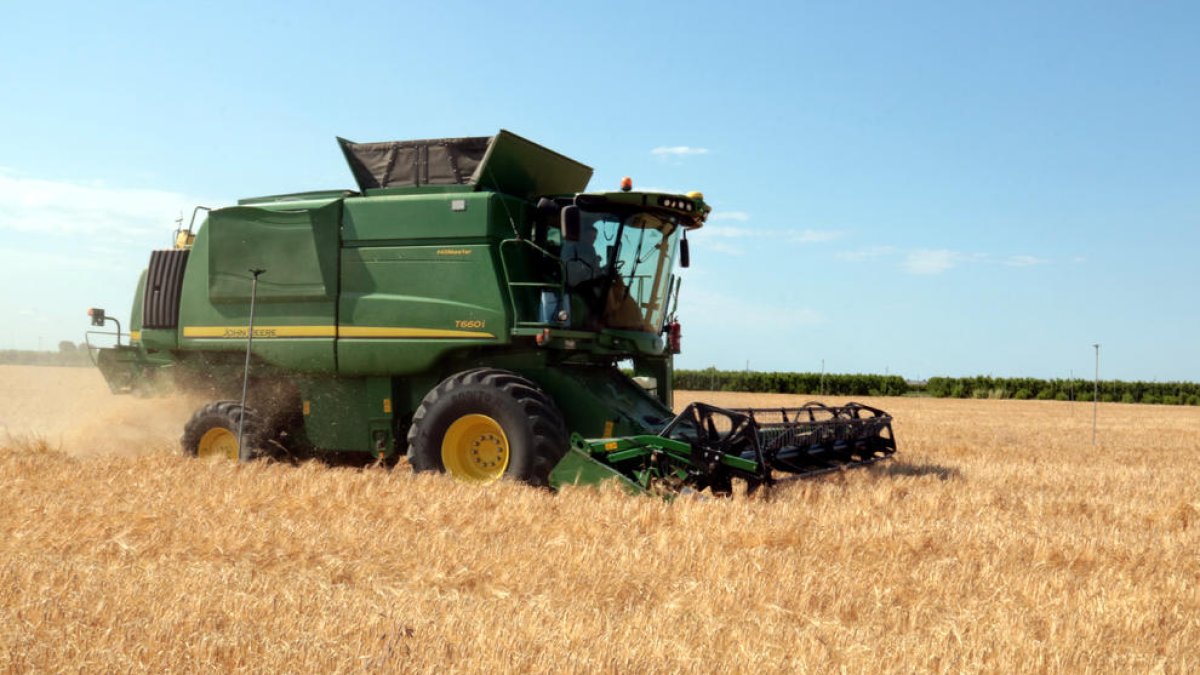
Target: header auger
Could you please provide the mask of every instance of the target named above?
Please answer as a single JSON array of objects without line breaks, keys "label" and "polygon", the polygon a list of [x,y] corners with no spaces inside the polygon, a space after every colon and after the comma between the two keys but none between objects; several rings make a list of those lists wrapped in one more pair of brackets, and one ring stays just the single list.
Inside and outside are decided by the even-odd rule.
[{"label": "header auger", "polygon": [[361,144],[338,139],[359,188],[247,198],[230,207],[196,210],[202,221],[176,233],[174,248],[152,252],[133,299],[128,343],[98,351],[97,362],[114,393],[155,391],[157,384],[203,389],[215,400],[195,413],[183,432],[184,452],[201,457],[247,460],[262,455],[358,454],[389,461],[405,455],[415,470],[446,472],[463,481],[485,483],[504,478],[551,486],[617,480],[635,490],[705,490],[728,495],[737,480],[754,490],[787,475],[800,476],[880,461],[896,451],[888,414],[859,404],[731,411],[699,403],[673,414],[672,372],[681,334],[676,312],[680,284],[672,268],[689,265],[685,231],[702,228],[710,210],[701,193],[636,192],[626,180],[616,192],[585,192],[592,169],[504,130],[495,136]]}]

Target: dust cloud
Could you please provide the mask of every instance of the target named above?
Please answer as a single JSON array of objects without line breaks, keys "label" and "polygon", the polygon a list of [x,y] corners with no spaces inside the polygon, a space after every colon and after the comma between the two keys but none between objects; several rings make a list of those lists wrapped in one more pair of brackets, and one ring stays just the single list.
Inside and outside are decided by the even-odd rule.
[{"label": "dust cloud", "polygon": [[66,367],[0,366],[0,443],[6,444],[37,439],[72,456],[80,457],[121,455],[134,456],[162,452],[176,452],[183,427],[193,411],[205,402],[200,396],[180,395],[147,398],[111,394],[99,371],[92,368]]}]

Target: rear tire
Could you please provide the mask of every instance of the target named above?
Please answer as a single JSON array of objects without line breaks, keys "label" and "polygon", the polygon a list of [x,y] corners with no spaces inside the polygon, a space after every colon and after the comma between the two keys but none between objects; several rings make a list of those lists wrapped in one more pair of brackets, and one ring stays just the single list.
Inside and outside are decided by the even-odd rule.
[{"label": "rear tire", "polygon": [[408,434],[408,458],[415,471],[449,472],[456,478],[467,482],[486,483],[502,478],[510,478],[537,486],[548,486],[550,473],[568,448],[567,430],[562,415],[548,396],[529,380],[509,371],[487,368],[461,372],[449,377],[427,394],[415,413]]},{"label": "rear tire", "polygon": [[[189,456],[212,460],[217,459],[240,462],[247,462],[266,454],[268,427],[253,409],[243,407],[237,401],[218,401],[204,406],[195,412],[185,426],[181,444],[184,453]],[[242,426],[242,447],[238,446],[238,436],[239,421]]]}]

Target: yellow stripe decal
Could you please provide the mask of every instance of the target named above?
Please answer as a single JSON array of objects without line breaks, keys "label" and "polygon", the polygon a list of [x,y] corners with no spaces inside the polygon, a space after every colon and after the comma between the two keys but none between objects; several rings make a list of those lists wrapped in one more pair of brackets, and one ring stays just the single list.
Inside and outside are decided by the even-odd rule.
[{"label": "yellow stripe decal", "polygon": [[339,331],[339,337],[346,338],[432,338],[455,339],[495,339],[494,335],[490,333],[477,331],[453,330],[421,328],[381,327],[349,326],[340,326]]},{"label": "yellow stripe decal", "polygon": [[[495,335],[488,332],[421,328],[349,326],[338,326],[254,326],[254,339],[273,338],[412,338],[435,339],[495,339]],[[183,328],[183,338],[243,339],[247,337],[248,331],[246,326],[188,326]]]}]

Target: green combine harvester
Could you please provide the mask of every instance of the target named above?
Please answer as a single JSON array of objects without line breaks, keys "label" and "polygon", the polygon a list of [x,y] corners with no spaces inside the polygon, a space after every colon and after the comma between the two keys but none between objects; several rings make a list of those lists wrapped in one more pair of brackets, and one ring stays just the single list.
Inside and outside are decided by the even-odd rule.
[{"label": "green combine harvester", "polygon": [[[462,481],[485,483],[504,478],[553,487],[616,480],[634,490],[675,491],[687,488],[729,495],[737,479],[756,489],[789,474],[801,476],[879,461],[895,453],[890,416],[876,408],[852,403],[834,408],[814,403],[791,409],[729,410],[698,403],[673,413],[672,372],[682,333],[675,316],[680,286],[673,264],[689,265],[686,232],[701,228],[711,209],[697,191],[683,195],[633,191],[627,178],[616,192],[586,192],[591,168],[504,130],[495,136],[377,143],[339,141],[359,188],[250,198],[221,209],[196,208],[189,228],[177,230],[174,249],[153,251],[134,295],[128,334],[116,323],[117,346],[94,350],[97,364],[115,394],[197,388],[213,397],[185,426],[181,445],[190,456],[246,461],[262,456],[357,455],[387,461],[406,455],[414,470],[445,472]],[[116,321],[100,309],[91,309],[94,326]]]}]

